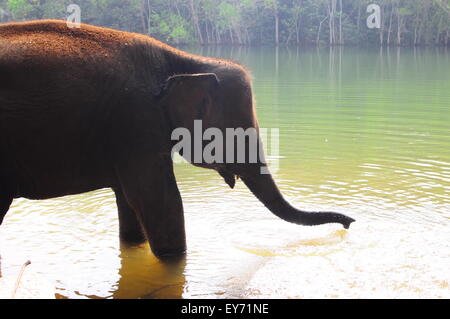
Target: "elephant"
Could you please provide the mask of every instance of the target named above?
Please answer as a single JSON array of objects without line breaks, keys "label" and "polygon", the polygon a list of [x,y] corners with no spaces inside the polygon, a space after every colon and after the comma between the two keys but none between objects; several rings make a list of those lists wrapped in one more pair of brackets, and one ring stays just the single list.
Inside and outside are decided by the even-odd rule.
[{"label": "elephant", "polygon": [[[182,127],[192,131],[194,120],[201,120],[204,128],[217,128],[223,132],[227,128],[259,129],[252,89],[250,71],[238,64],[228,60],[194,55],[172,47],[148,36],[82,24],[79,28],[71,28],[63,20],[41,20],[0,24],[0,225],[14,198],[40,200],[87,192],[103,188],[111,188],[115,193],[118,210],[120,239],[126,243],[142,243],[148,240],[152,252],[159,258],[185,255],[187,250],[183,206],[173,169],[172,149],[174,145],[171,134],[175,128]],[[241,179],[253,194],[274,214],[283,220],[301,225],[315,225],[338,222],[348,229],[354,219],[342,214],[331,212],[308,212],[294,208],[283,196],[270,173],[261,174],[261,168],[268,166],[264,161],[259,160],[254,163],[226,163],[201,161],[193,165],[217,171],[233,189],[236,179]]]}]

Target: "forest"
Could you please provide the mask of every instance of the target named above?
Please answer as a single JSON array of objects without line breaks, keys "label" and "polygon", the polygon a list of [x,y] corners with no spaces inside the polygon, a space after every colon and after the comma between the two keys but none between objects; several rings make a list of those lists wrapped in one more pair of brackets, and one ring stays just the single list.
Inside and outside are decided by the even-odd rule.
[{"label": "forest", "polygon": [[[90,24],[146,34],[172,44],[200,44],[205,45],[216,44],[239,45],[358,45],[405,46],[433,45],[448,46],[450,42],[450,0],[259,0],[0,0],[0,22],[19,21],[37,19],[66,19],[69,14],[67,9],[70,4],[77,4],[81,10],[81,22]],[[366,23],[369,16],[368,6],[373,3],[379,6],[379,25],[375,28],[369,28]]]}]

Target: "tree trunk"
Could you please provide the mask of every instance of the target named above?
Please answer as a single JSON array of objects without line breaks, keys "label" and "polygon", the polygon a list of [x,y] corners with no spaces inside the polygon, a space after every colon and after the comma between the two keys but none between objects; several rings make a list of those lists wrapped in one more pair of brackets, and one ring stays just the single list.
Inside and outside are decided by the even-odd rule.
[{"label": "tree trunk", "polygon": [[301,20],[300,14],[298,14],[296,22],[296,42],[298,46],[300,43],[300,25],[301,21],[300,18]]},{"label": "tree trunk", "polygon": [[232,31],[231,26],[229,26],[229,32],[231,43],[232,44],[234,44],[234,39]]},{"label": "tree trunk", "polygon": [[390,15],[389,26],[387,38],[387,44],[389,47],[390,43],[391,34],[392,26],[393,12],[394,10],[393,3],[391,6],[391,11]]},{"label": "tree trunk", "polygon": [[143,34],[147,34],[148,30],[146,30],[147,28],[146,20],[145,15],[145,0],[142,0],[141,3],[141,18],[142,32]]},{"label": "tree trunk", "polygon": [[330,0],[330,2],[328,2],[329,25],[329,43],[330,45],[334,45],[336,42],[335,22],[336,6],[336,1],[338,0]]},{"label": "tree trunk", "polygon": [[241,33],[238,27],[234,27],[237,40],[238,44],[241,45],[243,44],[242,37],[241,38]]},{"label": "tree trunk", "polygon": [[384,13],[385,7],[382,6],[382,3],[380,6],[380,13],[381,17],[380,26],[379,34],[380,46],[383,46],[384,40],[384,24],[385,20],[384,17]]},{"label": "tree trunk", "polygon": [[219,28],[216,27],[216,38],[217,44],[221,44],[222,40],[221,41],[221,36]]},{"label": "tree trunk", "polygon": [[[333,20],[332,13],[333,15],[332,8],[332,4],[330,4],[330,2],[327,3],[328,7],[329,23],[329,44],[332,45],[333,41],[333,26],[332,24]],[[331,0],[329,1],[334,1],[332,0]]]},{"label": "tree trunk", "polygon": [[437,29],[437,31],[435,43],[437,46],[439,43],[441,30],[442,20],[442,15],[441,17],[438,24]]},{"label": "tree trunk", "polygon": [[278,46],[279,44],[279,22],[278,5],[277,0],[275,0],[274,3],[274,9],[275,27],[275,45]]},{"label": "tree trunk", "polygon": [[151,33],[151,11],[150,0],[147,0],[147,29],[146,34],[150,35]]},{"label": "tree trunk", "polygon": [[400,14],[399,8],[397,8],[397,45],[399,46],[401,45],[401,41],[402,27],[403,20]]},{"label": "tree trunk", "polygon": [[192,0],[189,1],[191,12],[191,13],[196,31],[199,42],[202,44],[204,43],[200,27],[198,17],[197,12],[194,5],[194,1]]},{"label": "tree trunk", "polygon": [[414,46],[417,46],[417,26],[415,26],[414,31]]},{"label": "tree trunk", "polygon": [[316,43],[318,46],[320,42],[320,38],[321,28],[324,21],[325,23],[325,20],[329,17],[325,17],[322,21],[320,21],[317,35],[316,39]]},{"label": "tree trunk", "polygon": [[[358,0],[358,8],[357,25],[357,32],[359,38],[360,35],[360,28],[361,12],[361,4]],[[359,39],[358,40],[359,42]]]},{"label": "tree trunk", "polygon": [[340,45],[343,45],[344,43],[342,29],[342,16],[343,12],[342,9],[343,11],[342,4],[342,0],[340,0],[340,8],[339,25],[339,39]]}]

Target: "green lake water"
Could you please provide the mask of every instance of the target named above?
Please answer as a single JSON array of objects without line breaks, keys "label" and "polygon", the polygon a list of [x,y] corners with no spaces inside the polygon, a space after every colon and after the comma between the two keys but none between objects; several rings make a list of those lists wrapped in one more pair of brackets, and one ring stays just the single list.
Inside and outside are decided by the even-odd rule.
[{"label": "green lake water", "polygon": [[56,285],[58,297],[81,298],[229,298],[233,297],[316,298],[413,298],[450,297],[450,68],[450,52],[443,49],[399,49],[313,48],[306,49],[236,48],[189,48],[185,50],[200,54],[229,58],[246,66],[252,72],[260,126],[269,130],[269,137],[266,143],[269,162],[277,182],[286,198],[298,207],[313,210],[332,210],[346,213],[357,220],[348,231],[337,225],[306,227],[289,224],[275,217],[256,200],[241,182],[232,191],[215,172],[176,163],[176,173],[185,208],[188,244],[188,253],[185,261],[174,267],[165,266],[150,254],[148,246],[126,247],[119,243],[115,200],[110,190],[44,201],[16,200],[0,229],[0,249],[3,259],[3,274],[14,276],[26,260],[31,260],[34,271]]}]

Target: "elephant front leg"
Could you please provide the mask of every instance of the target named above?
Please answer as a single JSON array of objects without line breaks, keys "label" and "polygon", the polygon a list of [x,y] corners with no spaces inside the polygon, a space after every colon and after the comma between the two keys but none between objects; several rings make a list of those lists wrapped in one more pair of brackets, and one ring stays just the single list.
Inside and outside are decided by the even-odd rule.
[{"label": "elephant front leg", "polygon": [[119,222],[119,232],[120,240],[125,243],[135,245],[140,244],[146,241],[146,238],[142,229],[141,224],[135,211],[131,207],[128,203],[122,190],[118,188],[112,190],[114,190],[116,197],[116,201],[118,210]]},{"label": "elephant front leg", "polygon": [[167,257],[183,255],[186,250],[186,242],[184,216],[182,202],[173,171],[172,161],[169,155],[160,155],[144,158],[135,159],[123,164],[118,167],[119,180],[127,202],[136,213],[143,230],[149,242],[151,248],[154,254],[159,257]]}]

